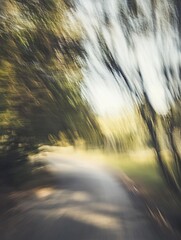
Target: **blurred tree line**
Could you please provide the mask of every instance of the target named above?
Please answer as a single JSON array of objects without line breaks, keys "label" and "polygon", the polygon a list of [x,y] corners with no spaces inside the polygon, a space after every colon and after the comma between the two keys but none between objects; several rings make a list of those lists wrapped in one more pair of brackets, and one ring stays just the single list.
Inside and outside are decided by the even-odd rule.
[{"label": "blurred tree line", "polygon": [[[181,194],[181,153],[180,149],[181,139],[181,126],[180,122],[181,112],[181,86],[180,82],[181,76],[181,65],[179,56],[181,51],[180,40],[180,19],[181,5],[179,0],[152,0],[143,2],[138,0],[134,0],[120,1],[115,1],[117,12],[112,12],[106,0],[102,5],[102,11],[96,24],[92,24],[95,35],[96,43],[99,47],[97,50],[97,58],[106,68],[112,75],[117,84],[121,90],[127,93],[128,98],[131,98],[137,109],[137,112],[145,126],[149,135],[151,141],[151,145],[155,151],[157,161],[160,171],[168,186],[177,194]],[[159,70],[157,67],[157,82],[161,82],[161,91],[164,92],[164,104],[168,110],[164,113],[158,112],[153,103],[153,98],[159,99],[161,96],[152,96],[151,92],[152,90],[145,76],[145,72],[138,58],[142,50],[137,48],[137,43],[142,40],[153,43],[156,50],[155,62],[159,62]],[[169,161],[164,158],[162,152],[165,148],[169,150],[170,156]],[[124,59],[125,56],[121,50],[121,42],[123,47],[127,46],[128,58]],[[156,83],[150,77],[150,82]],[[122,37],[116,39],[114,35]],[[119,28],[120,35],[116,34]],[[154,60],[148,61],[150,65]],[[95,41],[91,44],[95,47]],[[152,45],[146,47],[151,49]],[[129,61],[126,66],[125,61]]]},{"label": "blurred tree line", "polygon": [[29,154],[37,151],[40,144],[49,143],[53,140],[61,136],[60,132],[65,135],[70,143],[74,144],[75,139],[80,138],[84,139],[89,144],[96,144],[99,140],[101,135],[99,127],[92,110],[82,93],[83,78],[81,72],[81,66],[84,53],[81,42],[81,27],[74,16],[74,12],[72,4],[68,1],[60,0],[40,0],[36,1],[22,0],[1,0],[0,7],[0,173],[1,177],[11,182],[18,171],[26,165]]},{"label": "blurred tree line", "polygon": [[[125,111],[123,112],[121,116],[101,117],[98,118],[102,132],[104,133],[104,149],[107,151],[121,152],[136,151],[141,149],[145,147],[145,145],[149,146],[149,139],[148,135],[145,130],[144,126],[141,122],[140,116],[138,114],[136,109],[129,112]],[[140,128],[140,123],[144,127]]]}]

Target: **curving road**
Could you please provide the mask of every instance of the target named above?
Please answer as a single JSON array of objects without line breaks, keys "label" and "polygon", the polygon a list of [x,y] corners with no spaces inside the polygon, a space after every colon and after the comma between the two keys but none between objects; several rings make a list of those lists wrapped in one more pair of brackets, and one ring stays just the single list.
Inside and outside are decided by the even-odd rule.
[{"label": "curving road", "polygon": [[134,203],[120,183],[102,167],[98,166],[75,159],[65,158],[62,159],[59,155],[53,154],[49,154],[49,159],[51,163],[51,168],[57,178],[57,184],[55,188],[46,188],[38,190],[30,196],[26,197],[19,204],[15,210],[16,214],[10,221],[4,224],[5,228],[0,238],[2,240],[159,240],[159,236],[146,216]]}]

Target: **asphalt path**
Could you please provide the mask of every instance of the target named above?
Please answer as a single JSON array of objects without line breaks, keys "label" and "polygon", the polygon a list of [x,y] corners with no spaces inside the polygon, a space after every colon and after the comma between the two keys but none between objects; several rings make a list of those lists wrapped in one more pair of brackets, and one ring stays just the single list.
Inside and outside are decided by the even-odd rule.
[{"label": "asphalt path", "polygon": [[91,164],[90,161],[84,161],[71,157],[61,157],[60,155],[51,153],[46,157],[49,162],[51,170],[56,177],[57,181],[56,186],[39,189],[22,199],[14,210],[14,214],[9,221],[3,223],[4,229],[1,229],[0,240],[160,240],[160,236],[143,210],[139,207],[135,203],[119,180],[103,167],[95,164]]}]

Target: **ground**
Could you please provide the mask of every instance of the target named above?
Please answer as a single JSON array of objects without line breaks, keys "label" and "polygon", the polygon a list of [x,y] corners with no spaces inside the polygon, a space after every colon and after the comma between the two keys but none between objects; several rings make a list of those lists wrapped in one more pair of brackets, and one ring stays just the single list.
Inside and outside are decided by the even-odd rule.
[{"label": "ground", "polygon": [[19,203],[12,209],[7,218],[6,213],[1,219],[1,240],[37,240],[41,239],[48,240],[124,240],[155,240],[164,239],[161,234],[148,217],[141,207],[137,205],[128,193],[120,181],[102,165],[95,164],[91,164],[90,161],[85,161],[72,157],[61,156],[59,153],[47,153],[44,157],[49,163],[49,168],[54,175],[56,180],[56,185],[37,189],[26,193],[20,192],[21,197]]}]

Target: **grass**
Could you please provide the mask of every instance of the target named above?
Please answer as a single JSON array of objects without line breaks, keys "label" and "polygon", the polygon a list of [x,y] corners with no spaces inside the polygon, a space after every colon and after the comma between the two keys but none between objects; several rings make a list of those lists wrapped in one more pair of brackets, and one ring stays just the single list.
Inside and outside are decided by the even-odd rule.
[{"label": "grass", "polygon": [[149,151],[146,151],[146,154],[142,155],[143,154],[138,152],[132,153],[123,154],[118,154],[116,162],[116,164],[115,165],[114,161],[111,161],[113,167],[115,167],[119,170],[121,170],[139,186],[146,193],[152,194],[158,192],[160,192],[160,189],[164,190],[165,186],[163,180],[160,175],[155,161],[153,152]]},{"label": "grass", "polygon": [[[173,196],[168,189],[162,177],[157,165],[154,153],[154,151],[150,149],[145,150],[126,153],[113,153],[103,152],[99,150],[95,150],[83,151],[77,150],[76,153],[79,157],[93,162],[91,163],[100,163],[105,165],[109,168],[117,171],[124,172],[136,185],[141,194],[160,209],[164,211],[178,211],[178,200],[175,198]],[[74,152],[70,154],[75,154]]]},{"label": "grass", "polygon": [[126,153],[104,153],[100,151],[89,151],[83,156],[93,159],[97,159],[98,163],[100,161],[105,164],[109,167],[119,172],[123,172],[135,183],[137,188],[142,195],[149,204],[156,209],[159,209],[169,222],[175,231],[180,231],[181,225],[181,204],[179,199],[170,192],[163,179],[157,165],[155,157],[154,151],[150,149],[146,150]]},{"label": "grass", "polygon": [[[148,190],[152,191],[154,188],[155,192],[156,190],[160,191],[160,188],[165,188],[165,185],[163,180],[160,174],[155,160],[154,153],[152,150],[148,149],[148,150],[134,152],[124,153],[113,153],[103,152],[99,150],[95,150],[83,151],[77,150],[76,153],[80,157],[84,158],[93,162],[101,163],[105,165],[118,171],[122,171],[129,177],[139,185]],[[71,153],[71,154],[75,154],[75,153]]]},{"label": "grass", "polygon": [[103,165],[117,172],[124,172],[135,184],[137,188],[142,195],[146,200],[150,204],[154,206],[158,209],[172,222],[174,226],[178,225],[177,230],[181,227],[176,219],[180,219],[181,208],[181,204],[179,203],[179,199],[172,195],[161,176],[156,161],[154,151],[150,149],[145,149],[145,150],[126,153],[114,153],[104,152],[100,150],[96,150],[94,149],[85,151],[79,149],[75,150],[72,148],[62,148],[58,147],[52,150],[58,151],[61,156],[70,155],[72,157],[88,161],[94,164],[98,164]]}]

